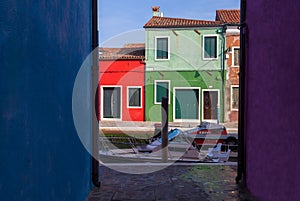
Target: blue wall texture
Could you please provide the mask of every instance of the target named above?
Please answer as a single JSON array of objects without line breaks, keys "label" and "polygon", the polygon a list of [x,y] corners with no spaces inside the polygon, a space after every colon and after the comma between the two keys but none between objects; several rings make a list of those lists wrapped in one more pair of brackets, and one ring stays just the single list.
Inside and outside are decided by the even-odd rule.
[{"label": "blue wall texture", "polygon": [[74,80],[79,69],[86,56],[91,52],[91,1],[73,0],[43,0],[35,1],[1,0],[0,5],[0,95],[0,119],[0,200],[35,200],[85,200],[91,187],[90,174],[90,157],[78,138],[72,119],[72,93]]},{"label": "blue wall texture", "polygon": [[300,39],[298,35],[300,28],[299,17],[300,1],[296,0],[287,1],[283,0],[272,1],[268,0],[257,0],[255,1],[247,1],[246,10],[246,22],[248,26],[248,35],[246,43],[246,104],[245,117],[246,163],[246,175],[248,188],[255,195],[262,200],[271,201],[300,200],[300,163],[298,158],[300,151],[300,121],[300,93],[299,80],[300,70],[299,66],[300,46]]}]

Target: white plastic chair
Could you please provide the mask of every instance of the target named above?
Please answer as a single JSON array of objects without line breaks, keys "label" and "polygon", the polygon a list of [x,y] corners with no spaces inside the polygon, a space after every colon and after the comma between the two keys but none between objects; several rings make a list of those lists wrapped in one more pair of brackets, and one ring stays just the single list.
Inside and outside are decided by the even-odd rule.
[{"label": "white plastic chair", "polygon": [[215,148],[210,148],[209,147],[208,152],[206,156],[209,158],[214,159],[218,158],[218,155],[221,154],[221,148],[222,144],[220,143],[219,142]]},{"label": "white plastic chair", "polygon": [[220,153],[218,156],[219,161],[223,161],[224,162],[228,161],[228,158],[229,160],[231,150],[229,149],[228,148],[227,152],[223,153]]}]

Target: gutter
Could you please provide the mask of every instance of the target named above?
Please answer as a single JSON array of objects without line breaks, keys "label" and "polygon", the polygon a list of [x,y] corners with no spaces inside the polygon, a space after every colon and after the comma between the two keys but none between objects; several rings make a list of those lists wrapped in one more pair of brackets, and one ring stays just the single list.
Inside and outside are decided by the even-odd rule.
[{"label": "gutter", "polygon": [[240,30],[236,28],[237,29],[227,29],[226,31],[226,35],[235,35],[239,36],[240,34]]},{"label": "gutter", "polygon": [[143,26],[143,28],[148,29],[154,28],[153,29],[157,28],[161,28],[165,29],[168,28],[179,29],[194,28],[198,28],[196,27],[200,28],[205,27],[216,28],[222,26],[222,24],[215,24],[211,25],[197,25],[181,26]]},{"label": "gutter", "polygon": [[[226,34],[227,24],[224,24],[222,28],[222,59],[221,64],[222,68],[221,66],[222,78],[222,106],[223,104],[222,111],[222,118],[224,123],[225,121],[225,113],[226,109],[224,108],[226,108],[225,103],[225,75],[226,77],[225,72],[225,55],[224,57],[226,46],[225,40],[226,38]],[[224,35],[225,33],[225,37]]]}]

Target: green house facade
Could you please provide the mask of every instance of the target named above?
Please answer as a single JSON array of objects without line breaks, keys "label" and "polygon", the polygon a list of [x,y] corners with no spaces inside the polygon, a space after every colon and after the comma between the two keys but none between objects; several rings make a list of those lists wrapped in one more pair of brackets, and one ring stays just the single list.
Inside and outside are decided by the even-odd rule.
[{"label": "green house facade", "polygon": [[219,22],[215,21],[192,20],[186,19],[161,17],[156,14],[144,26],[146,34],[145,55],[145,60],[146,64],[145,71],[145,117],[146,121],[161,121],[161,99],[164,95],[169,98],[169,121],[174,122],[198,122],[202,121],[223,122],[224,118],[224,76],[226,75],[223,56],[225,40],[223,31],[223,27]]}]

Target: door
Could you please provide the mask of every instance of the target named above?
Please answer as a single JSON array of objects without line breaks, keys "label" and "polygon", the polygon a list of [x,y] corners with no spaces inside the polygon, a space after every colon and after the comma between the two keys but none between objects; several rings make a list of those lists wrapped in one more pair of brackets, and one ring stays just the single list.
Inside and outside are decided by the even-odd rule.
[{"label": "door", "polygon": [[191,88],[184,89],[179,88],[175,89],[175,115],[174,119],[177,120],[181,119],[182,120],[199,120],[199,89],[189,89]]},{"label": "door", "polygon": [[203,120],[217,120],[218,118],[218,91],[203,91]]},{"label": "door", "polygon": [[103,107],[102,109],[103,113],[103,118],[121,119],[121,88],[119,87],[103,87]]}]

